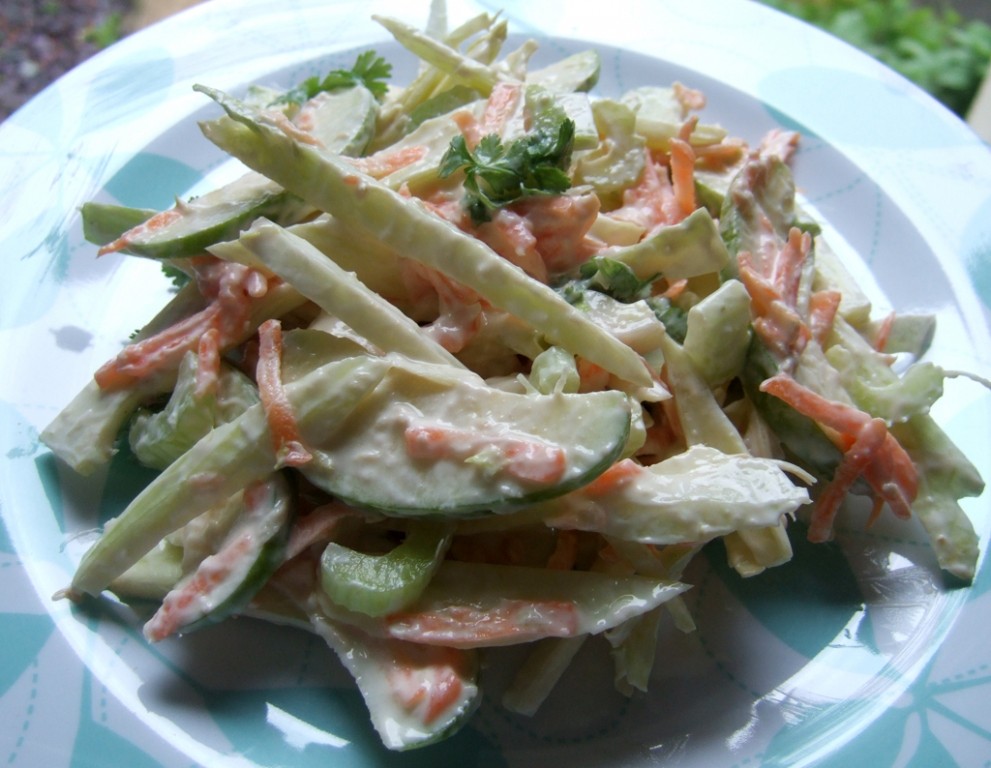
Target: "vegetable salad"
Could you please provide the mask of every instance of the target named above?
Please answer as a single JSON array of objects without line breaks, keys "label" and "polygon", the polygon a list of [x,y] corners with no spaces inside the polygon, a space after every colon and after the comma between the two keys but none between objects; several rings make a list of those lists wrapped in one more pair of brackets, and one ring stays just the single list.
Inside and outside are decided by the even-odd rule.
[{"label": "vegetable salad", "polygon": [[879,316],[797,202],[790,162],[800,136],[775,130],[754,146],[704,119],[705,95],[680,82],[640,88],[613,98],[595,95],[599,55],[587,50],[542,68],[531,65],[535,42],[504,52],[506,21],[484,13],[454,29],[428,34],[392,18],[376,18],[422,65],[410,83],[393,83],[390,63],[368,50],[353,65],[281,90],[258,85],[237,96],[197,85],[218,107],[202,134],[244,166],[235,180],[161,212],[90,202],[81,209],[86,237],[101,253],[157,259],[177,283],[173,297],[59,414],[41,437],[59,459],[83,476],[106,464],[123,442],[157,476],[97,537],[59,598],[110,593],[125,602],[153,601],[143,634],[153,643],[241,614],[304,628],[322,637],[355,679],[383,745],[397,751],[438,741],[464,724],[480,701],[479,658],[490,647],[532,642],[531,655],[502,699],[515,712],[535,713],[586,638],[604,635],[622,692],[647,691],[658,633],[667,615],[678,632],[694,628],[683,601],[685,567],[707,542],[722,538],[732,567],[745,578],[792,559],[788,525],[801,517],[813,541],[826,542],[849,497],[866,498],[871,515],[921,520],[943,569],[966,582],[973,578],[979,542],[958,500],[982,492],[983,479],[928,414],[949,373],[921,359],[933,334],[930,317]]}]

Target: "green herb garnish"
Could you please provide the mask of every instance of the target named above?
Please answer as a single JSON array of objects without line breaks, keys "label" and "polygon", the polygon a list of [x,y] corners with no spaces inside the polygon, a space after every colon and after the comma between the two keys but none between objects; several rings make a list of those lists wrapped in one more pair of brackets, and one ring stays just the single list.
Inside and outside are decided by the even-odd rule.
[{"label": "green herb garnish", "polygon": [[572,182],[566,170],[570,164],[574,141],[575,125],[574,120],[564,119],[555,126],[543,125],[506,146],[495,133],[485,136],[474,151],[469,149],[463,136],[455,136],[441,161],[440,176],[445,178],[463,169],[465,174],[466,205],[475,223],[489,220],[492,211],[528,196],[547,194],[561,194],[570,188]]},{"label": "green herb garnish", "polygon": [[659,275],[645,280],[638,277],[628,265],[620,261],[606,257],[600,256],[591,259],[580,266],[578,279],[569,282],[565,289],[565,299],[570,295],[577,297],[586,290],[596,290],[624,303],[630,303],[649,296],[652,283]]},{"label": "green herb garnish", "polygon": [[354,66],[349,70],[343,69],[333,70],[322,78],[315,76],[308,78],[275,100],[275,104],[302,104],[322,92],[363,85],[379,100],[383,99],[388,89],[387,81],[392,73],[392,65],[373,51],[366,51],[358,55]]}]

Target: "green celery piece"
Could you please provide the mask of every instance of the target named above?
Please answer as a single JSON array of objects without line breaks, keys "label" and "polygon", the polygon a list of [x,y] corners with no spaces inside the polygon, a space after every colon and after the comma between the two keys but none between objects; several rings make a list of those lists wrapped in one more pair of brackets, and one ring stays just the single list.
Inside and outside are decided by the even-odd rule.
[{"label": "green celery piece", "polygon": [[222,363],[216,391],[200,396],[196,396],[197,353],[188,352],[180,365],[177,381],[166,407],[158,411],[140,411],[132,420],[128,437],[132,452],[142,464],[159,470],[164,469],[217,425],[231,421],[252,405],[258,402],[257,391],[249,378],[229,365]]},{"label": "green celery piece", "polygon": [[[387,638],[371,637],[356,627],[332,619],[313,606],[307,606],[312,630],[327,643],[353,677],[369,712],[371,721],[383,744],[389,750],[404,751],[428,746],[451,736],[467,723],[481,701],[481,691],[477,683],[478,661],[476,651],[434,647]],[[454,694],[442,712],[434,712],[432,696],[441,697],[448,693]],[[419,690],[428,692],[421,703],[410,706],[410,693]]]},{"label": "green celery piece", "polygon": [[[73,578],[69,593],[97,594],[173,531],[253,483],[269,476],[276,466],[276,453],[266,417],[260,404],[250,408],[238,418],[213,430],[152,481],[105,530],[93,547],[86,552]],[[355,358],[326,364],[285,388],[304,436],[310,431],[327,436],[381,378],[387,365],[378,359]]]},{"label": "green celery piece", "polygon": [[419,326],[388,301],[369,289],[352,273],[345,271],[306,240],[270,222],[260,221],[239,239],[241,243],[275,273],[328,313],[337,317],[382,351],[402,354],[416,360],[463,368],[462,364],[453,355],[422,332]]},{"label": "green celery piece", "polygon": [[858,358],[843,345],[834,345],[826,351],[827,360],[840,372],[843,385],[855,402],[868,405],[872,415],[880,417],[890,424],[903,422],[918,414],[927,414],[932,406],[942,396],[945,373],[941,368],[930,362],[919,362],[908,367],[901,376],[865,376]]},{"label": "green celery piece", "polygon": [[373,20],[380,24],[404,47],[419,58],[440,70],[457,82],[474,89],[486,97],[499,80],[497,71],[493,68],[462,54],[454,48],[396,19],[379,15],[372,15]]},{"label": "green celery piece", "polygon": [[521,644],[548,637],[572,637],[605,632],[629,619],[647,612],[684,592],[688,587],[680,582],[637,575],[615,575],[594,571],[560,570],[522,566],[497,565],[444,560],[419,599],[402,611],[383,617],[371,617],[344,609],[318,594],[319,607],[330,617],[361,629],[370,635],[463,649]]},{"label": "green celery piece", "polygon": [[237,101],[216,90],[200,88],[222,106],[230,117],[200,124],[209,139],[247,164],[300,194],[317,208],[365,228],[399,252],[439,271],[474,290],[487,301],[531,324],[552,342],[582,356],[625,381],[649,388],[653,379],[640,356],[599,327],[546,286],[534,280],[484,245],[396,192],[357,172],[344,158],[298,142]]},{"label": "green celery piece", "polygon": [[104,245],[115,240],[127,231],[151,218],[157,211],[153,209],[134,208],[112,204],[92,202],[86,202],[80,208],[84,239],[95,245]]},{"label": "green celery piece", "polygon": [[919,471],[919,490],[912,507],[931,539],[940,567],[966,583],[973,581],[980,552],[980,541],[971,521],[958,502],[961,498],[978,496],[984,491],[984,482],[969,461],[929,415],[918,415],[903,423],[892,426],[891,432],[909,454]]},{"label": "green celery piece", "polygon": [[412,521],[409,526],[404,541],[385,554],[376,555],[359,552],[334,542],[328,544],[321,558],[321,586],[326,595],[336,603],[350,610],[373,616],[383,616],[405,608],[420,596],[443,559],[452,539],[453,525],[444,521]]},{"label": "green celery piece", "polygon": [[658,229],[653,235],[633,245],[608,249],[599,255],[627,264],[641,280],[652,279],[662,275],[672,280],[684,279],[720,271],[727,267],[730,261],[728,252],[720,236],[718,228],[707,210],[700,207],[679,223]]},{"label": "green celery piece", "polygon": [[546,525],[555,528],[594,531],[617,539],[659,545],[706,541],[744,529],[756,529],[778,525],[783,516],[792,514],[810,500],[807,491],[793,483],[775,460],[755,457],[745,453],[728,454],[706,445],[692,445],[687,451],[645,468],[625,482],[605,491],[586,495],[582,489],[540,505]]}]

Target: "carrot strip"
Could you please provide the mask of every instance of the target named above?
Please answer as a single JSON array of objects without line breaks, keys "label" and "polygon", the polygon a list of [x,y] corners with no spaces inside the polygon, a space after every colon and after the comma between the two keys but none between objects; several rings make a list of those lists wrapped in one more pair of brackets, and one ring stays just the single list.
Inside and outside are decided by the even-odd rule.
[{"label": "carrot strip", "polygon": [[312,460],[312,456],[303,445],[295,417],[281,380],[281,355],[282,341],[281,326],[278,320],[271,319],[259,326],[259,356],[256,377],[261,400],[271,432],[279,466],[300,466]]},{"label": "carrot strip", "polygon": [[220,352],[220,332],[215,328],[211,328],[200,337],[197,353],[198,361],[195,379],[194,393],[197,398],[201,398],[209,394],[216,394],[218,389],[221,365]]}]

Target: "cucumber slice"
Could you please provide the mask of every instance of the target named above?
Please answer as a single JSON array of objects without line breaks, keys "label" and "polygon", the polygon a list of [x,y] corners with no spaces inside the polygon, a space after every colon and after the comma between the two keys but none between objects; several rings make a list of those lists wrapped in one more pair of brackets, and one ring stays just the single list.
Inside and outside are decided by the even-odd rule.
[{"label": "cucumber slice", "polygon": [[601,60],[597,51],[589,49],[569,56],[540,69],[529,72],[526,77],[526,84],[539,85],[557,93],[588,92],[597,84],[601,69]]},{"label": "cucumber slice", "polygon": [[[103,252],[119,251],[148,258],[167,259],[183,258],[199,254],[214,244],[234,238],[257,218],[264,217],[282,224],[296,223],[313,212],[312,207],[265,176],[252,171],[217,189],[189,201],[177,201],[175,207],[159,213],[138,224],[104,246]],[[358,156],[373,136],[378,107],[374,96],[364,86],[320,93],[304,105],[293,119],[293,131],[324,148],[348,156]]]},{"label": "cucumber slice", "polygon": [[84,238],[89,242],[96,245],[105,245],[115,240],[131,229],[143,223],[158,212],[153,209],[135,208],[105,203],[87,202],[82,205],[80,209]]},{"label": "cucumber slice", "polygon": [[183,577],[165,597],[160,607],[144,627],[144,634],[150,641],[157,641],[176,633],[192,631],[240,612],[268,580],[282,561],[293,509],[290,487],[284,473],[276,473],[267,480],[246,489],[242,495],[243,509],[215,554],[206,557],[193,572]]},{"label": "cucumber slice", "polygon": [[628,396],[616,391],[575,394],[527,395],[497,390],[469,373],[452,368],[397,360],[374,390],[356,408],[336,432],[319,442],[319,459],[300,468],[311,482],[352,505],[382,510],[395,515],[423,516],[428,515],[465,516],[490,512],[505,512],[545,498],[555,497],[590,482],[622,455],[631,427],[631,411]]}]

